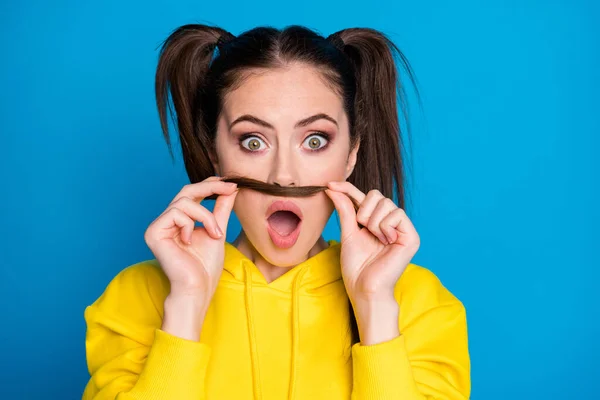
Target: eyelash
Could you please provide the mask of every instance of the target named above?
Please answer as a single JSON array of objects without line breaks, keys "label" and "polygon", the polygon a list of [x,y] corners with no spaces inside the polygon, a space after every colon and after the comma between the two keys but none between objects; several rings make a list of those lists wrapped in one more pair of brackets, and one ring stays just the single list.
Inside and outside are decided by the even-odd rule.
[{"label": "eyelash", "polygon": [[[310,152],[315,153],[322,151],[328,148],[331,142],[331,135],[325,132],[315,131],[305,138],[305,140],[310,137],[315,136],[319,136],[325,139],[327,142],[325,145],[318,149],[313,150],[309,150]],[[249,150],[242,145],[243,141],[251,137],[255,137],[262,140],[261,138],[254,134],[246,133],[239,136],[239,142],[240,148],[244,151],[248,153],[257,153],[260,151],[256,151]]]}]

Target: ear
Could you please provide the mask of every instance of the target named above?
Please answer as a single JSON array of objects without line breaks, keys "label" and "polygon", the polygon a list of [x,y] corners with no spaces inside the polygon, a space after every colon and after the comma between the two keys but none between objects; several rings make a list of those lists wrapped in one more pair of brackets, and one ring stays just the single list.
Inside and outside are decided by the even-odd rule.
[{"label": "ear", "polygon": [[346,170],[346,174],[345,179],[347,179],[352,173],[355,167],[357,159],[357,154],[359,150],[360,146],[360,139],[359,139],[354,147],[351,151],[349,155]]},{"label": "ear", "polygon": [[219,176],[221,176],[220,167],[217,156],[216,157],[216,152],[212,151],[209,151],[209,158],[214,170],[216,175]]}]

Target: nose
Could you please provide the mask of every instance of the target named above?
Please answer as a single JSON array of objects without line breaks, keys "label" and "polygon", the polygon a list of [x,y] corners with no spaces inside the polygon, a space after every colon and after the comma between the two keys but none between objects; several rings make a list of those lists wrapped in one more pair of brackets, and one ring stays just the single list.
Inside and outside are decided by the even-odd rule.
[{"label": "nose", "polygon": [[298,186],[298,180],[296,163],[292,154],[284,154],[284,152],[279,151],[273,161],[269,180],[272,184],[280,186]]},{"label": "nose", "polygon": [[291,182],[293,183],[285,184],[281,184],[278,182],[273,182],[273,184],[281,187],[290,186],[295,186],[295,183]]}]

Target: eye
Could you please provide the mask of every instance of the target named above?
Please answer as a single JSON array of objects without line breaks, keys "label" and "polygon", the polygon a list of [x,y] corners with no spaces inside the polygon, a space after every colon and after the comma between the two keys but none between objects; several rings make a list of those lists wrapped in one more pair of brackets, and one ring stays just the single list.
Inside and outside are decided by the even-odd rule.
[{"label": "eye", "polygon": [[306,138],[304,142],[308,147],[308,149],[313,150],[318,150],[322,149],[327,146],[327,145],[329,141],[328,135],[321,133],[319,134],[313,134]]},{"label": "eye", "polygon": [[261,144],[265,144],[264,143],[261,139],[256,136],[250,135],[244,135],[244,136],[240,138],[240,143],[245,150],[253,152],[253,151],[257,151],[261,149]]}]

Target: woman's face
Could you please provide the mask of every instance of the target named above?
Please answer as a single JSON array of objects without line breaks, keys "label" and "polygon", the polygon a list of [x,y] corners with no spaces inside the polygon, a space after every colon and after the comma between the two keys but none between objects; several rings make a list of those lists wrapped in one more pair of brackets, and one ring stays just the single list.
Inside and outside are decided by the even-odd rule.
[{"label": "woman's face", "polygon": [[[261,70],[248,75],[240,86],[226,94],[217,127],[215,169],[220,176],[235,174],[283,186],[325,185],[330,181],[343,181],[352,173],[356,159],[357,146],[351,153],[348,121],[340,97],[324,83],[322,76],[312,67],[301,64],[293,64],[286,68]],[[234,210],[248,239],[266,261],[277,266],[292,266],[304,261],[319,238],[334,208],[332,203],[324,192],[308,197],[277,197],[242,188],[237,195]],[[266,218],[269,207],[278,200],[293,202],[301,210],[302,218],[300,224],[287,213],[278,213],[283,218]]]}]

